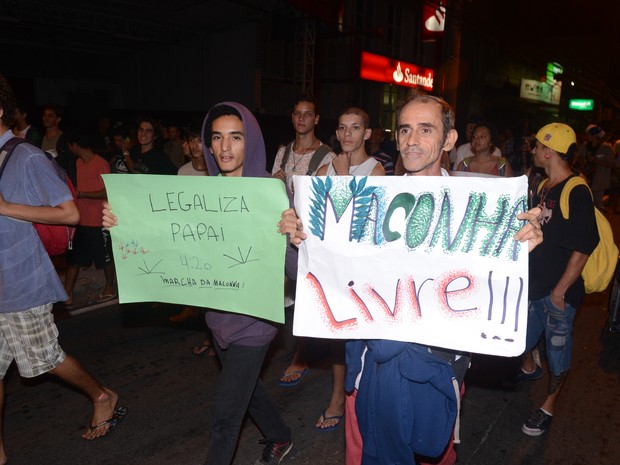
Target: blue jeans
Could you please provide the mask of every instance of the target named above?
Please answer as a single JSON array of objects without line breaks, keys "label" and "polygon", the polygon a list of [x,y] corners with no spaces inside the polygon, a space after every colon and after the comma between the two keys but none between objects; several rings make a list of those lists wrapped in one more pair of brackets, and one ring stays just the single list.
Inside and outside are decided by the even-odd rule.
[{"label": "blue jeans", "polygon": [[215,347],[222,366],[222,370],[215,384],[212,402],[213,406],[212,410],[213,414],[210,443],[205,465],[228,465],[232,462],[243,420],[247,411],[268,441],[283,442],[291,438],[290,428],[285,424],[274,401],[259,378],[264,358],[270,344],[258,347],[231,345],[226,349],[222,349],[215,341]]},{"label": "blue jeans", "polygon": [[526,352],[533,350],[544,332],[547,358],[550,371],[554,376],[558,376],[569,369],[570,365],[573,341],[572,334],[576,309],[566,302],[563,310],[556,307],[552,302],[550,295],[541,299],[530,301],[529,306],[526,345]]}]

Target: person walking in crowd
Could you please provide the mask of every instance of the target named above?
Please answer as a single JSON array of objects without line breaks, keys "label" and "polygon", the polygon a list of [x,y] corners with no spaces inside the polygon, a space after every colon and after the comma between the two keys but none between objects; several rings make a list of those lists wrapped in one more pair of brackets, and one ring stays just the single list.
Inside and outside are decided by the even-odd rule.
[{"label": "person walking in crowd", "polygon": [[[346,389],[354,394],[346,398],[346,465],[373,464],[389,465],[417,463],[414,454],[422,452],[428,456],[442,456],[433,463],[454,464],[457,458],[450,440],[455,418],[440,409],[434,410],[433,418],[425,418],[423,431],[409,442],[407,438],[421,411],[428,411],[426,404],[434,400],[431,395],[421,401],[424,405],[412,402],[409,409],[403,409],[402,397],[421,400],[414,393],[424,382],[411,382],[400,374],[399,364],[407,365],[407,359],[414,358],[418,367],[426,366],[435,379],[443,378],[447,390],[453,390],[451,380],[456,379],[461,385],[469,363],[469,355],[455,351],[412,343],[383,340],[360,340],[346,342],[347,372]],[[417,94],[411,97],[397,113],[397,140],[406,176],[447,176],[448,172],[441,168],[442,152],[449,152],[457,139],[453,111],[445,101],[437,97]],[[515,240],[528,241],[530,251],[542,242],[542,232],[537,218],[540,210],[536,208],[518,217],[529,222],[515,235]],[[281,233],[288,234],[292,243],[298,245],[307,237],[293,208],[284,212],[278,225]],[[427,444],[423,452],[417,448],[418,439]],[[376,408],[376,399],[382,399],[382,408]],[[386,377],[387,372],[395,373],[395,377]]]},{"label": "person walking in crowd", "polygon": [[570,214],[568,219],[564,218],[560,209],[560,198],[567,181],[576,174],[571,171],[570,162],[576,148],[576,135],[571,127],[561,123],[552,123],[541,128],[536,135],[536,146],[533,151],[534,164],[544,169],[548,179],[534,200],[542,209],[541,220],[545,242],[530,254],[529,271],[530,275],[529,296],[530,304],[528,316],[526,351],[519,371],[505,380],[505,384],[510,387],[541,378],[543,374],[542,368],[537,365],[532,353],[541,337],[545,337],[547,360],[550,373],[548,394],[542,405],[528,417],[521,429],[528,436],[539,436],[549,429],[554,415],[556,401],[570,368],[573,336],[573,324],[576,312],[583,300],[585,294],[584,283],[581,273],[589,256],[599,242],[599,238],[591,195],[586,185],[578,185],[570,191]]},{"label": "person walking in crowd", "polygon": [[394,175],[394,162],[391,156],[382,150],[381,145],[384,139],[384,131],[378,126],[372,128],[371,135],[367,142],[368,153],[374,158],[382,164],[386,175]]},{"label": "person walking in crowd", "polygon": [[[58,332],[52,313],[52,303],[66,300],[67,296],[49,257],[31,224],[36,221],[51,224],[76,224],[79,220],[79,211],[64,180],[59,178],[52,163],[40,149],[30,144],[19,144],[0,173],[0,240],[3,245],[0,252],[0,322],[0,432],[2,424],[5,392],[4,378],[10,365],[14,359],[21,376],[30,378],[50,373],[87,395],[94,406],[90,424],[81,437],[92,440],[106,435],[125,415],[126,409],[118,406],[118,394],[104,386],[85,370],[77,360],[63,351],[58,342]],[[14,112],[15,98],[9,82],[0,74],[0,147],[14,137],[10,129]],[[0,435],[0,465],[8,462],[3,440]]]},{"label": "person walking in crowd", "polygon": [[42,120],[45,131],[41,144],[42,150],[51,154],[57,162],[65,171],[75,186],[77,184],[76,159],[71,153],[65,140],[60,126],[63,116],[63,111],[59,106],[48,104],[43,107],[43,113]]},{"label": "person walking in crowd", "polygon": [[177,169],[166,155],[155,145],[159,136],[156,128],[158,127],[155,121],[149,118],[141,118],[138,122],[138,132],[137,132],[139,147],[134,148],[131,152],[126,150],[123,152],[125,162],[131,173],[146,174],[176,174]]},{"label": "person walking in crowd", "polygon": [[606,140],[606,132],[599,126],[591,125],[586,129],[587,139],[587,161],[592,167],[591,182],[590,186],[592,191],[595,206],[602,210],[604,209],[603,201],[605,193],[611,187],[611,175],[615,165],[615,159],[614,148]]},{"label": "person walking in crowd", "polygon": [[[365,143],[371,136],[372,130],[369,126],[369,115],[363,110],[356,107],[350,107],[340,114],[336,135],[343,151],[338,155],[327,165],[322,166],[317,172],[318,176],[366,176],[373,175],[385,176],[385,172],[380,162],[366,153]],[[325,431],[333,430],[339,425],[344,415],[345,403],[345,394],[344,383],[346,371],[344,352],[344,342],[339,340],[329,341],[332,359],[332,392],[329,405],[322,413],[315,425],[317,429]]]},{"label": "person walking in crowd", "polygon": [[13,132],[16,137],[22,138],[28,141],[32,144],[38,147],[41,147],[42,138],[37,129],[30,125],[27,120],[28,114],[23,104],[18,102],[15,108]]},{"label": "person walking in crowd", "polygon": [[495,144],[495,129],[489,123],[480,123],[474,127],[470,144],[473,156],[467,157],[461,161],[457,168],[458,171],[471,172],[508,177],[512,177],[512,169],[507,160],[503,157],[493,155],[496,149]]},{"label": "person walking in crowd", "polygon": [[179,169],[184,164],[186,160],[183,147],[184,142],[180,126],[176,122],[171,124],[167,125],[168,137],[163,146],[163,150],[173,164]]},{"label": "person walking in crowd", "polygon": [[77,205],[80,215],[80,221],[77,227],[73,241],[73,247],[66,253],[67,268],[65,274],[65,290],[68,296],[64,303],[65,307],[70,308],[73,304],[73,295],[75,284],[79,275],[80,267],[88,267],[94,264],[97,269],[102,269],[105,277],[105,286],[97,298],[97,302],[105,302],[116,298],[115,270],[112,255],[112,248],[109,232],[102,228],[101,213],[103,202],[106,198],[106,191],[102,175],[110,173],[110,167],[107,161],[92,150],[90,144],[89,136],[80,132],[68,132],[66,138],[69,148],[76,158],[77,178],[76,192],[77,196]]},{"label": "person walking in crowd", "polygon": [[[324,144],[315,136],[315,130],[320,118],[316,103],[312,97],[302,94],[295,101],[291,115],[291,119],[295,134],[295,139],[278,150],[272,170],[272,176],[282,180],[286,186],[289,196],[292,202],[293,190],[292,179],[293,175],[315,175],[318,169],[328,164],[336,156],[329,145]],[[296,348],[291,362],[280,377],[279,382],[282,387],[291,387],[297,385],[309,370],[305,355],[305,340],[297,339]],[[285,284],[285,293],[288,301],[293,302],[294,277]]]},{"label": "person walking in crowd", "polygon": [[[213,415],[209,448],[205,465],[227,465],[232,462],[244,417],[248,412],[264,436],[266,444],[262,454],[254,465],[278,465],[293,447],[292,433],[282,418],[271,396],[259,377],[263,362],[270,344],[277,332],[277,327],[272,323],[245,315],[209,310],[206,316],[206,321],[214,336],[216,351],[222,366],[222,370],[215,384],[212,400],[213,404]],[[203,123],[202,138],[208,145],[205,155],[209,175],[231,177],[268,177],[265,169],[266,157],[264,141],[258,122],[247,108],[237,102],[224,102],[214,106],[207,114]],[[289,276],[296,277],[297,254],[295,249],[287,245],[285,273]],[[118,224],[117,218],[112,214],[110,205],[105,204],[103,224],[108,228]]]},{"label": "person walking in crowd", "polygon": [[112,129],[112,140],[113,148],[111,153],[110,166],[110,173],[128,174],[129,170],[125,161],[126,154],[133,147],[125,128],[121,125],[120,125]]},{"label": "person walking in crowd", "polygon": [[[479,115],[473,114],[469,116],[466,126],[465,134],[467,141],[456,148],[456,151],[450,150],[452,167],[454,170],[458,170],[460,163],[466,158],[475,156],[474,155],[471,144],[474,128],[479,124],[484,122],[483,118]],[[498,147],[495,147],[492,153],[494,156],[498,157],[502,156],[501,152]]]}]

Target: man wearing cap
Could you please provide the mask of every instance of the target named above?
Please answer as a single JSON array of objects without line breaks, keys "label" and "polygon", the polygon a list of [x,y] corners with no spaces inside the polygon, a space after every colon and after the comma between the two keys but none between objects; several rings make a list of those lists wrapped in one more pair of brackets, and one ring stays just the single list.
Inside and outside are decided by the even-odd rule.
[{"label": "man wearing cap", "polygon": [[610,144],[605,141],[606,135],[605,131],[601,127],[594,125],[589,125],[586,131],[588,142],[588,162],[595,166],[595,170],[591,180],[591,188],[595,204],[599,209],[603,209],[603,199],[605,191],[610,188],[611,182],[611,174],[615,164],[614,148]]},{"label": "man wearing cap", "polygon": [[570,161],[576,148],[576,134],[567,124],[553,123],[542,127],[536,135],[536,145],[532,152],[534,165],[544,169],[548,179],[541,190],[534,196],[534,202],[543,210],[540,219],[545,241],[529,254],[529,297],[530,301],[528,319],[526,349],[519,372],[505,380],[506,386],[515,387],[524,382],[538,379],[543,376],[542,368],[536,363],[531,351],[535,348],[541,336],[545,336],[548,366],[550,373],[548,395],[541,407],[531,414],[522,427],[524,433],[531,436],[539,436],[549,428],[553,417],[555,402],[569,369],[572,349],[572,330],[576,310],[582,303],[585,293],[584,284],[581,274],[587,260],[599,241],[592,199],[586,185],[578,185],[571,190],[569,199],[570,214],[568,219],[564,219],[560,210],[560,195],[569,178],[575,176],[570,167]]}]

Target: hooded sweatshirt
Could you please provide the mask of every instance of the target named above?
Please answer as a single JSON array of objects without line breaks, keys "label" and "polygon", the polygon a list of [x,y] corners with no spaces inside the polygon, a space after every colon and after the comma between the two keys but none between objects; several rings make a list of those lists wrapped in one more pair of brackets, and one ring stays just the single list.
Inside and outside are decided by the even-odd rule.
[{"label": "hooded sweatshirt", "polygon": [[[206,317],[207,324],[211,330],[219,345],[225,349],[231,344],[250,346],[262,346],[271,342],[277,331],[276,326],[272,323],[250,316],[212,310],[207,312]],[[234,102],[223,102],[214,106],[226,105],[234,108],[241,114],[244,131],[245,149],[242,176],[247,177],[271,177],[266,170],[266,152],[263,136],[257,121],[251,112],[241,104]],[[207,137],[211,129],[206,127],[210,112],[204,118],[202,130],[203,148],[209,176],[217,176],[221,174],[220,169],[210,151],[210,142]],[[294,279],[296,275],[297,259],[296,251],[287,245],[285,273]]]}]

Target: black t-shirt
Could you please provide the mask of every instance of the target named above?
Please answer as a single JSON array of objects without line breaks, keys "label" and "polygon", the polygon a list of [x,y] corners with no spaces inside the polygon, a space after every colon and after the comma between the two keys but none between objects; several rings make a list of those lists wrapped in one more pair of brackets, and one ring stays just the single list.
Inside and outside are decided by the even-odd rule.
[{"label": "black t-shirt", "polygon": [[140,174],[171,174],[176,175],[177,169],[166,155],[159,149],[154,148],[144,153],[131,154],[135,164],[134,168],[134,172]]},{"label": "black t-shirt", "polygon": [[[579,252],[590,255],[598,243],[599,238],[592,199],[590,193],[585,185],[577,185],[572,189],[569,199],[569,220],[563,218],[560,206],[560,200],[561,192],[569,178],[545,192],[546,185],[534,199],[534,205],[538,205],[542,199],[544,203],[542,217],[543,243],[531,252],[529,258],[529,298],[534,301],[549,295],[563,274],[573,251]],[[576,308],[580,306],[585,294],[583,280],[580,275],[565,294],[565,300]]]}]

